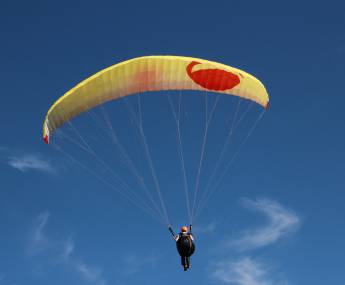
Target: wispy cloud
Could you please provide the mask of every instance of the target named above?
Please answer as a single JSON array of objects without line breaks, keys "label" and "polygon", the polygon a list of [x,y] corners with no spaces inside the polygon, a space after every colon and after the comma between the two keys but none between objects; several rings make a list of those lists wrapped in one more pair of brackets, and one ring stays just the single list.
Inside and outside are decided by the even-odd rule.
[{"label": "wispy cloud", "polygon": [[[267,221],[263,226],[249,229],[239,234],[238,238],[233,238],[226,242],[230,247],[240,251],[250,250],[270,245],[296,231],[300,223],[300,219],[294,211],[282,205],[276,201],[271,199],[246,199],[241,199],[242,206],[252,211],[260,213],[264,215]],[[211,266],[211,276],[218,281],[229,284],[238,285],[287,285],[288,283],[285,279],[280,277],[278,273],[269,266],[264,261],[256,259],[250,256],[243,256],[242,252],[238,258],[234,257],[230,259],[224,259]]]},{"label": "wispy cloud", "polygon": [[104,285],[107,283],[103,276],[102,270],[98,267],[90,265],[86,263],[79,257],[75,253],[75,245],[71,237],[62,243],[61,253],[62,261],[68,266],[76,271],[82,278],[88,282],[98,285]]},{"label": "wispy cloud", "polygon": [[50,173],[55,173],[55,170],[49,161],[45,160],[44,158],[39,155],[35,154],[21,154],[23,155],[10,156],[7,161],[7,164],[15,169],[20,170],[18,171],[26,172],[32,170],[45,172]]},{"label": "wispy cloud", "polygon": [[62,259],[66,261],[70,259],[70,258],[74,252],[75,247],[72,238],[68,238],[67,240],[62,243],[62,247],[61,254]]},{"label": "wispy cloud", "polygon": [[255,200],[247,199],[243,199],[243,205],[250,210],[264,214],[268,220],[267,224],[261,227],[243,232],[239,238],[235,239],[231,239],[227,244],[241,250],[247,250],[261,247],[269,245],[290,234],[296,230],[300,224],[300,220],[296,213],[295,213],[290,209],[283,206],[276,201],[268,199],[259,199]]},{"label": "wispy cloud", "polygon": [[217,222],[211,222],[202,226],[197,226],[193,227],[193,231],[199,234],[207,234],[215,232],[217,224],[215,223]]},{"label": "wispy cloud", "polygon": [[276,280],[276,278],[273,278],[271,273],[269,269],[266,265],[255,260],[249,257],[244,257],[240,259],[235,261],[223,261],[218,263],[214,265],[212,274],[213,278],[225,283],[236,285],[285,285],[288,283],[284,280]]},{"label": "wispy cloud", "polygon": [[47,234],[45,229],[49,221],[50,213],[47,211],[41,213],[35,218],[30,232],[28,252],[32,255],[37,255],[43,252],[49,255],[53,259],[55,264],[62,264],[78,274],[86,281],[92,284],[99,285],[106,285],[107,283],[103,275],[102,269],[96,266],[91,265],[84,261],[83,258],[75,253],[75,244],[71,237],[63,241],[52,238]]},{"label": "wispy cloud", "polygon": [[121,271],[126,275],[131,275],[136,273],[140,271],[147,266],[149,266],[153,267],[160,261],[162,257],[163,256],[158,254],[152,253],[149,254],[145,256],[140,256],[136,254],[127,254],[124,258],[124,263],[127,265],[125,270]]},{"label": "wispy cloud", "polygon": [[89,282],[98,285],[105,285],[106,283],[105,279],[103,278],[103,274],[101,269],[96,267],[91,266],[87,264],[82,261],[78,261],[72,264],[76,267],[75,268],[84,279]]},{"label": "wispy cloud", "polygon": [[34,254],[46,249],[50,246],[51,243],[49,239],[45,234],[44,232],[44,228],[46,225],[48,221],[50,215],[51,214],[47,211],[40,213],[33,221],[30,234],[29,242],[28,251],[30,254]]}]

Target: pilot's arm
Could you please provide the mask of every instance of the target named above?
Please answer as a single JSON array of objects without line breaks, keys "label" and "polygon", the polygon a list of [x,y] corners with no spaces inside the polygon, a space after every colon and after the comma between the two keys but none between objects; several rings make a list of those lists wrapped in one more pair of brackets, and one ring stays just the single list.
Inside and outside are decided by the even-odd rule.
[{"label": "pilot's arm", "polygon": [[175,235],[175,234],[172,229],[170,225],[169,227],[169,230],[172,235],[174,240],[177,241],[178,241],[179,237],[179,235]]}]

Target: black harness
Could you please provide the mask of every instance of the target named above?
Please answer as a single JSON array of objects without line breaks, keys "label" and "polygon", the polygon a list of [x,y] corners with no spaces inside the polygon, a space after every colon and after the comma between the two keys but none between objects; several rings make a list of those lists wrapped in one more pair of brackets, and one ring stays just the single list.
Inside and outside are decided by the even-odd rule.
[{"label": "black harness", "polygon": [[195,249],[195,245],[191,237],[190,233],[180,233],[179,236],[179,238],[176,243],[177,249],[180,255],[181,256],[185,257],[189,257],[194,253]]}]

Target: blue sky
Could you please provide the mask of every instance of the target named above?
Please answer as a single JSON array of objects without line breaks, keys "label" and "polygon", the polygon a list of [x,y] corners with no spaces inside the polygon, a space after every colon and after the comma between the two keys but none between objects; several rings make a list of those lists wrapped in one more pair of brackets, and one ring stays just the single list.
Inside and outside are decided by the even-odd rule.
[{"label": "blue sky", "polygon": [[[2,1],[0,12],[0,60],[1,64],[0,143],[0,285],[61,284],[174,284],[182,281],[203,284],[268,285],[329,284],[340,285],[345,283],[345,234],[344,185],[345,138],[344,125],[345,28],[344,4],[330,1],[326,3],[290,2],[241,3],[233,1],[170,1],[125,3],[116,1],[44,1],[24,2]],[[271,106],[239,154],[233,166],[199,217],[194,223],[197,246],[190,271],[182,273],[174,243],[165,227],[123,198],[115,191],[52,147],[44,145],[41,138],[41,126],[46,111],[55,100],[81,80],[107,66],[134,56],[167,54],[193,56],[221,62],[244,70],[260,78],[267,88],[271,99]],[[176,127],[168,101],[160,96],[142,96],[145,131],[171,221],[175,229],[187,221],[180,166],[176,149]],[[192,189],[202,141],[205,94],[187,93],[183,97],[183,116],[182,135],[186,156],[189,183]],[[104,106],[123,142],[152,189],[149,170],[130,114],[124,102],[116,102]],[[120,160],[112,158],[112,144],[97,125],[103,110],[96,110],[94,116],[83,116],[72,122],[99,154],[134,190],[139,190],[133,176],[122,170]],[[236,101],[222,97],[211,125],[201,177],[201,186],[205,187],[219,148],[219,142],[229,124],[228,108],[233,112]],[[73,157],[104,177],[108,177],[103,167],[79,148],[74,148],[65,140],[60,143]],[[238,132],[237,147],[260,111],[258,107],[246,117],[246,123]],[[215,100],[214,94],[207,94],[210,109]],[[137,97],[129,99],[130,106],[137,108]],[[235,142],[229,149],[228,160],[236,147]],[[177,107],[177,93],[170,93]],[[63,131],[70,136],[72,130],[65,127]]]}]

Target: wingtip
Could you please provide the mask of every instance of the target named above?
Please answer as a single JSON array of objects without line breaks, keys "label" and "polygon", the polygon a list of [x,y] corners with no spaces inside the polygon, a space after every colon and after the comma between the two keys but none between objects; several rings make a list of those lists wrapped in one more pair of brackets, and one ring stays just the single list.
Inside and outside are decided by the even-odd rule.
[{"label": "wingtip", "polygon": [[46,134],[43,138],[44,142],[47,144],[49,144],[49,136],[47,135]]}]

